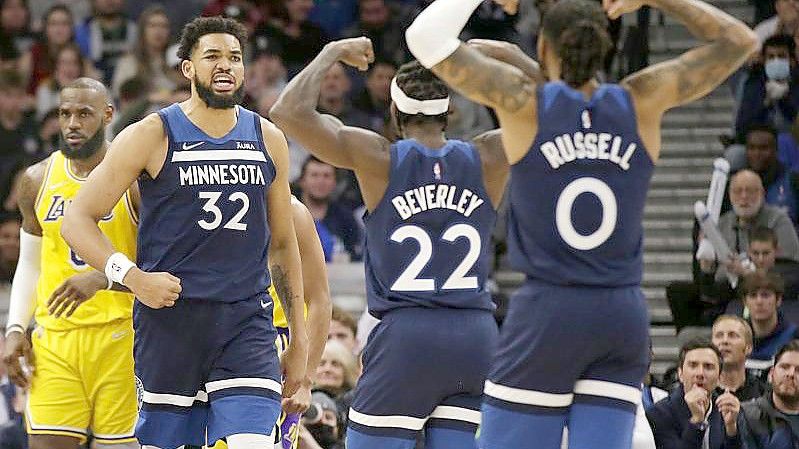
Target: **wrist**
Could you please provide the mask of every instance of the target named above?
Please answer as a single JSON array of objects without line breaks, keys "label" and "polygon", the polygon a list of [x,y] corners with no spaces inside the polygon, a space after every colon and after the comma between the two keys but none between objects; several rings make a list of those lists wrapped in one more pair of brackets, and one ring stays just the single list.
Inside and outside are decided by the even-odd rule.
[{"label": "wrist", "polygon": [[107,259],[104,271],[109,283],[109,289],[113,282],[125,285],[124,280],[129,272],[136,267],[135,263],[129,260],[127,256],[120,252],[116,252]]},{"label": "wrist", "polygon": [[705,419],[706,418],[702,415],[703,416],[699,416],[692,414],[691,418],[690,419],[690,423],[697,425],[704,423]]},{"label": "wrist", "polygon": [[733,437],[737,435],[737,423],[738,422],[734,421],[733,422],[729,424],[725,424],[725,430],[726,436],[731,437]]},{"label": "wrist", "polygon": [[19,333],[20,335],[24,335],[26,330],[25,327],[19,324],[12,324],[7,326],[5,333],[5,337],[7,338],[12,335],[11,334],[15,333]]}]

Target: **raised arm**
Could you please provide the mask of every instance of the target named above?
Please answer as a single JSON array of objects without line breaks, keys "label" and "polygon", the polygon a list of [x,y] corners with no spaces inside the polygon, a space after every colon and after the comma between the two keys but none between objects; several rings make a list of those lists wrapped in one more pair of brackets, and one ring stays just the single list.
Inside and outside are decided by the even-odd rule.
[{"label": "raised arm", "polygon": [[269,250],[269,268],[275,289],[282,302],[288,322],[291,338],[289,345],[283,356],[283,368],[285,375],[283,391],[284,397],[290,397],[296,392],[305,376],[307,361],[308,340],[303,312],[303,290],[300,258],[297,239],[291,213],[291,195],[288,182],[289,160],[287,144],[283,133],[265,119],[261,119],[264,140],[276,169],[276,176],[267,193],[267,218],[271,234]]},{"label": "raised arm", "polygon": [[757,48],[757,36],[747,25],[706,2],[698,0],[605,0],[605,7],[612,20],[627,12],[633,11],[645,3],[662,11],[683,23],[695,37],[705,43],[674,59],[650,66],[625,78],[622,83],[632,94],[639,116],[645,119],[659,120],[661,115],[669,109],[700,98],[712,91],[742,65]]},{"label": "raised arm", "polygon": [[335,166],[360,171],[385,170],[381,175],[386,175],[388,171],[388,140],[373,131],[347,126],[334,117],[318,113],[317,108],[322,80],[333,65],[340,62],[365,70],[374,57],[371,42],[368,38],[360,37],[331,42],[326,45],[313,61],[290,81],[270,111],[270,119],[288,135],[320,159]]},{"label": "raised arm", "polygon": [[481,52],[462,43],[457,37],[476,8],[481,4],[483,0],[437,0],[421,12],[406,32],[406,39],[409,49],[422,65],[432,69],[436,75],[461,94],[474,101],[495,109],[500,116],[516,113],[530,105],[534,95],[534,88],[539,79],[530,76],[518,67],[486,55]]},{"label": "raised arm", "polygon": [[150,307],[158,308],[173,305],[181,290],[178,279],[166,273],[144,273],[122,254],[117,252],[113,245],[97,225],[98,221],[109,213],[142,172],[146,171],[155,177],[163,163],[166,142],[161,122],[157,115],[153,114],[143,120],[125,129],[112,143],[104,159],[92,172],[66,211],[61,228],[61,235],[83,260],[96,269],[109,275],[109,270],[117,272],[111,280],[129,287],[139,300]]}]

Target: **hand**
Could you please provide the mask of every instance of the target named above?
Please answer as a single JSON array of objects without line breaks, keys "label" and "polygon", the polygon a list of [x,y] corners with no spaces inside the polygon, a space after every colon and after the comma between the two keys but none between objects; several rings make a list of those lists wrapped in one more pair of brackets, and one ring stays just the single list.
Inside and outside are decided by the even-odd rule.
[{"label": "hand", "polygon": [[[6,338],[3,360],[8,372],[9,379],[15,384],[23,388],[28,388],[30,384],[31,371],[34,365],[34,357],[30,341],[24,333],[20,332],[11,332]],[[27,366],[22,365],[24,360],[27,364]]]},{"label": "hand", "polygon": [[53,292],[47,302],[48,313],[58,318],[63,314],[67,317],[71,316],[80,305],[93,297],[97,292],[106,288],[108,284],[105,274],[93,270],[88,272],[75,275],[67,279],[58,287]]},{"label": "hand", "polygon": [[310,379],[306,378],[296,392],[291,397],[282,399],[282,407],[286,414],[299,413],[303,413],[309,408],[311,400],[311,384]]},{"label": "hand", "polygon": [[174,306],[182,289],[180,279],[166,272],[158,272],[152,273],[146,272],[134,267],[125,276],[123,280],[125,284],[134,294],[138,300],[147,306],[156,309]]},{"label": "hand", "polygon": [[284,398],[292,398],[302,384],[303,379],[305,379],[305,374],[307,366],[307,345],[301,346],[294,339],[289,342],[288,348],[281,354],[281,365],[283,373],[283,387],[282,394]]},{"label": "hand", "polygon": [[716,400],[716,405],[723,419],[727,436],[733,436],[737,435],[737,419],[740,409],[740,402],[729,390],[725,390],[725,393],[719,396]]},{"label": "hand", "polygon": [[700,268],[702,272],[707,273],[713,273],[715,270],[715,260],[699,259]]},{"label": "hand", "polygon": [[636,11],[645,4],[643,0],[603,0],[603,8],[611,20],[615,20],[624,14]]},{"label": "hand", "polygon": [[518,9],[519,0],[493,0],[497,5],[501,6],[505,13],[511,15],[515,15]]},{"label": "hand", "polygon": [[772,102],[782,99],[788,92],[790,87],[787,81],[768,80],[765,84],[767,101]]},{"label": "hand", "polygon": [[736,256],[731,256],[725,266],[727,271],[734,274],[738,276],[742,276],[748,273],[748,270],[744,266],[740,258]]},{"label": "hand", "polygon": [[305,449],[323,449],[315,439],[308,429],[301,423],[299,423],[299,433],[298,437],[300,444],[299,446]]},{"label": "hand", "polygon": [[694,385],[689,391],[685,393],[684,399],[691,413],[691,422],[695,423],[699,423],[704,421],[710,403],[710,399],[708,391],[698,386]]},{"label": "hand", "polygon": [[338,59],[345,64],[357,68],[362,71],[367,71],[370,63],[374,62],[374,52],[371,40],[369,38],[361,36],[362,37],[343,39],[332,43],[338,51],[339,55]]}]

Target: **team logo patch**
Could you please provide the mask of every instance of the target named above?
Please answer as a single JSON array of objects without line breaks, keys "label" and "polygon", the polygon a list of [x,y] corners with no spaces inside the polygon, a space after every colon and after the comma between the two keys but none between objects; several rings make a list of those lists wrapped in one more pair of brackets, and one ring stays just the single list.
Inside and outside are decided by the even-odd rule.
[{"label": "team logo patch", "polygon": [[442,178],[443,173],[441,165],[439,162],[435,162],[433,166],[433,175],[435,180],[440,181]]}]

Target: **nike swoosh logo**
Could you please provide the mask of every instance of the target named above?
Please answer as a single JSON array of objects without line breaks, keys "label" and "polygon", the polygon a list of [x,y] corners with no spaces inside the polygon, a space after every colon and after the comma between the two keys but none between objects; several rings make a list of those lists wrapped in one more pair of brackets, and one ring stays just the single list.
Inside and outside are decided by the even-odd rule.
[{"label": "nike swoosh logo", "polygon": [[262,300],[261,299],[260,304],[262,308],[266,308],[272,304],[273,303],[272,301],[266,302]]},{"label": "nike swoosh logo", "polygon": [[111,339],[113,340],[117,340],[123,337],[128,334],[128,331],[119,331],[121,332],[116,332],[112,334]]},{"label": "nike swoosh logo", "polygon": [[182,149],[185,150],[190,150],[199,146],[203,145],[206,142],[200,142],[190,145],[189,146],[187,142],[184,142],[182,146]]}]

